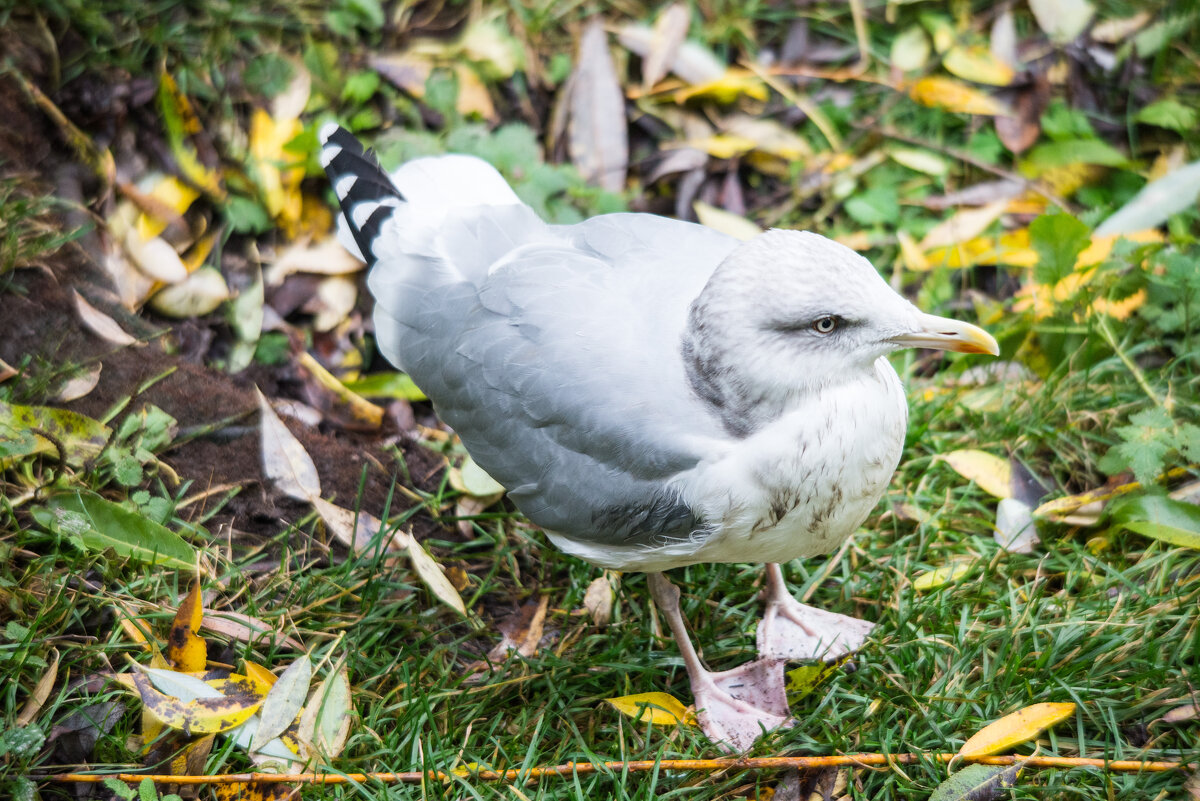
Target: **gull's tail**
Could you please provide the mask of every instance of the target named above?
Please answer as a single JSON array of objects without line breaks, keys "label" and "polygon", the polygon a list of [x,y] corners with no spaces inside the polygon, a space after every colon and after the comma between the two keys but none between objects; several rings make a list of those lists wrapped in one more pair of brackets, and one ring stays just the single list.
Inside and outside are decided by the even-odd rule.
[{"label": "gull's tail", "polygon": [[373,155],[363,147],[357,138],[340,126],[330,122],[319,133],[322,149],[320,159],[333,187],[352,238],[364,260],[372,265],[376,259],[372,246],[380,233],[383,224],[406,199]]},{"label": "gull's tail", "polygon": [[369,266],[399,252],[428,253],[432,238],[446,214],[455,208],[520,205],[520,201],[501,175],[489,164],[475,157],[462,155],[444,155],[410,160],[389,175],[353,134],[331,122],[322,128],[319,135],[322,145],[321,160],[340,203],[344,225],[339,225],[339,233],[344,245],[353,252],[352,243]]}]

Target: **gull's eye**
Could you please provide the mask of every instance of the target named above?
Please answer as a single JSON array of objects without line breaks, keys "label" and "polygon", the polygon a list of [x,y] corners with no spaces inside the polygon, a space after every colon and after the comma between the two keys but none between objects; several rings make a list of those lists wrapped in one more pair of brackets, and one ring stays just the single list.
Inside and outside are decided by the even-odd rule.
[{"label": "gull's eye", "polygon": [[838,322],[838,318],[831,316],[824,316],[814,321],[812,325],[813,330],[821,334],[828,334],[832,332],[837,328]]}]

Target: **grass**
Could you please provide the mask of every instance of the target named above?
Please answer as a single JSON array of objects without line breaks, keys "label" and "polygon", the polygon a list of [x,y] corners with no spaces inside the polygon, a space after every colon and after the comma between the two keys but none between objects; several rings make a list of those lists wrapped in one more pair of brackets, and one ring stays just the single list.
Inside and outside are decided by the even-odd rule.
[{"label": "grass", "polygon": [[[1072,309],[1040,321],[997,305],[989,325],[1011,356],[1046,363],[1041,381],[993,380],[977,387],[949,385],[971,362],[927,363],[910,354],[896,361],[909,386],[911,419],[904,457],[887,497],[844,553],[785,566],[793,592],[815,605],[878,622],[870,644],[793,707],[797,725],[761,740],[754,755],[956,751],[980,727],[1015,709],[1043,701],[1075,701],[1077,714],[1038,739],[1039,754],[1200,762],[1200,720],[1162,724],[1163,713],[1198,701],[1200,552],[1101,527],[1047,526],[1033,555],[1003,553],[991,539],[996,500],[955,473],[938,455],[963,447],[1009,455],[1051,485],[1075,493],[1106,482],[1099,464],[1131,414],[1166,398],[1187,422],[1200,389],[1187,333],[1135,318],[1116,332],[1122,358]],[[393,524],[406,525],[441,511],[427,546],[446,567],[464,571],[468,605],[487,614],[463,621],[437,603],[409,569],[386,567],[378,556],[330,557],[318,522],[302,514],[253,540],[218,531],[192,537],[215,561],[205,585],[207,607],[258,616],[305,643],[314,659],[347,660],[356,712],[344,752],[326,769],[338,772],[444,770],[458,766],[531,767],[574,761],[653,760],[717,755],[698,729],[637,724],[603,703],[607,697],[658,690],[691,700],[680,656],[657,620],[642,575],[622,575],[610,626],[597,629],[581,611],[585,589],[599,571],[559,553],[502,506],[472,518],[473,536],[465,541],[454,533],[453,493],[445,481],[420,504],[394,494]],[[95,469],[65,470],[46,456],[0,472],[0,719],[14,722],[57,653],[58,678],[30,726],[0,728],[0,793],[31,798],[25,776],[85,763],[88,770],[119,770],[142,764],[139,704],[100,677],[146,655],[117,623],[116,606],[127,605],[162,639],[190,577],[88,552],[33,525],[25,509],[34,488],[102,485],[109,477]],[[370,46],[391,35],[370,2],[288,6],[272,16],[232,1],[192,9],[169,1],[137,15],[125,0],[111,0],[110,14],[66,0],[47,5],[46,20],[72,32],[74,46],[60,66],[65,81],[84,72],[169,66],[205,113],[232,116],[234,103],[218,91],[227,64],[273,73],[281,49],[316,52],[315,39]],[[460,778],[447,785],[310,787],[304,797],[379,799],[765,799],[781,778],[772,772],[710,774],[658,771],[632,776],[605,773],[510,786]],[[946,187],[886,162],[849,189],[889,201],[896,218],[867,222],[846,211],[839,196],[788,198],[762,215],[831,233],[870,232],[880,267],[896,259],[893,228],[920,237],[941,219],[919,200]],[[674,572],[696,640],[711,668],[733,667],[751,657],[760,608],[757,565],[699,565]],[[845,102],[821,106],[859,157],[877,147],[873,120],[944,151],[961,150],[984,159],[999,143],[976,119],[915,106],[881,86],[862,84]],[[1025,772],[1011,798],[1181,798],[1186,773],[1127,774],[1055,769]],[[26,266],[51,261],[62,236],[44,225],[49,202],[0,182],[0,292]],[[778,44],[787,22],[774,7],[717,3],[692,31],[721,53],[749,53]],[[930,760],[892,768],[854,770],[848,794],[855,799],[925,799],[947,775],[945,765]],[[963,316],[977,284],[1004,298],[1017,274],[927,272],[913,289],[929,311]],[[485,654],[499,639],[495,617],[547,597],[546,638],[536,654],[486,665]],[[0,401],[48,404],[55,375],[73,368],[52,355],[32,354],[23,375],[0,384]],[[586,6],[511,7],[534,42],[569,50],[561,30],[586,12]],[[233,666],[246,658],[278,670],[297,656],[285,647],[210,638],[210,660]],[[1126,170],[1082,214],[1092,224],[1130,198],[1144,178]],[[848,7],[821,3],[810,18],[815,32],[853,43]],[[972,565],[968,575],[940,589],[917,592],[911,582],[919,573],[961,561]],[[220,741],[202,768],[209,774],[249,769],[245,754]],[[1194,210],[1172,219],[1173,247],[1185,253],[1197,222]],[[509,137],[519,172],[541,147],[532,132]],[[554,170],[524,173],[564,182],[581,208],[600,202]],[[874,58],[884,59],[897,26],[874,22]],[[143,488],[169,508],[198,488]],[[383,469],[410,478],[400,450]],[[419,131],[413,138],[440,144],[455,133]],[[69,797],[72,789],[46,784],[41,798]],[[810,121],[797,126],[814,143],[823,140]],[[108,729],[80,723],[112,713]],[[650,9],[635,5],[625,12],[649,20]],[[1113,275],[1141,259],[1126,253]],[[496,143],[461,124],[484,147]],[[341,112],[348,100],[322,98]],[[1149,394],[1129,366],[1145,373]]]}]

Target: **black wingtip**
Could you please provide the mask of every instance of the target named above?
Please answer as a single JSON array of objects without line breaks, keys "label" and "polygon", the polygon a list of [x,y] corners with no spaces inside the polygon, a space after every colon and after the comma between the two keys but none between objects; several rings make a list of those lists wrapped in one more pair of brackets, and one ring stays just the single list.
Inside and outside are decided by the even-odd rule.
[{"label": "black wingtip", "polygon": [[[350,132],[334,123],[328,123],[319,133],[322,149],[320,159],[334,189],[343,215],[364,258],[373,261],[371,244],[396,207],[404,198],[371,152]],[[363,203],[369,203],[375,207],[361,224],[356,224],[355,210]]]}]

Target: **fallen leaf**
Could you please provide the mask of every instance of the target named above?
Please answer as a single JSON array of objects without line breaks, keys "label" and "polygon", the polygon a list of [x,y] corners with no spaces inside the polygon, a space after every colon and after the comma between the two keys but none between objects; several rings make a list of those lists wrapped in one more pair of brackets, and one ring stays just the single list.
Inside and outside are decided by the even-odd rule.
[{"label": "fallen leaf", "polygon": [[583,606],[595,626],[602,627],[607,626],[612,617],[613,607],[615,599],[614,582],[620,575],[606,569],[602,575],[590,582],[583,599]]},{"label": "fallen leaf", "polygon": [[[688,84],[701,84],[718,79],[725,71],[726,65],[707,48],[696,42],[687,39],[680,45],[670,65],[670,72]],[[637,23],[623,25],[618,31],[618,40],[620,44],[643,59],[647,57],[655,42],[655,32],[650,26]]]},{"label": "fallen leaf", "polygon": [[161,314],[172,318],[181,319],[203,316],[212,312],[230,297],[230,291],[221,272],[214,267],[201,267],[187,276],[181,281],[166,287],[153,295],[149,301],[150,307]]},{"label": "fallen leaf", "polygon": [[303,446],[287,428],[275,413],[266,397],[256,389],[260,409],[261,429],[261,449],[264,474],[281,492],[297,500],[306,501],[319,497],[321,493],[319,477],[315,465]]},{"label": "fallen leaf", "polygon": [[1114,525],[1169,544],[1187,548],[1200,549],[1200,506],[1157,495],[1142,495],[1123,500],[1111,510],[1110,516]]},{"label": "fallen leaf", "polygon": [[915,101],[923,105],[952,112],[989,116],[993,116],[1011,113],[1006,105],[991,95],[954,79],[938,76],[930,76],[917,80],[908,86],[908,94]]},{"label": "fallen leaf", "polygon": [[511,650],[519,655],[528,658],[536,654],[544,634],[544,625],[549,599],[549,595],[542,595],[536,600],[531,600],[521,606],[520,614],[513,620],[508,620],[502,630],[503,635],[500,642],[489,651],[488,658],[494,662],[503,660]]},{"label": "fallen leaf", "polygon": [[586,180],[609,191],[621,192],[624,188],[629,157],[624,99],[619,80],[608,49],[607,36],[602,21],[597,18],[589,22],[580,38],[569,106],[568,150],[572,161]]},{"label": "fallen leaf", "polygon": [[393,534],[391,545],[393,549],[405,552],[409,557],[411,565],[418,576],[434,594],[438,599],[465,617],[467,612],[461,597],[458,592],[446,577],[441,567],[416,539],[410,533],[398,531]]},{"label": "fallen leaf", "polygon": [[141,241],[145,242],[159,237],[170,224],[180,219],[200,194],[196,189],[173,176],[161,176],[146,195],[152,208],[139,204],[142,210],[135,220],[134,228]]},{"label": "fallen leaf", "polygon": [[361,510],[357,512],[343,508],[318,497],[312,497],[310,501],[336,539],[346,546],[355,554],[363,554],[371,543],[386,526],[382,521],[366,512]]},{"label": "fallen leaf", "polygon": [[148,678],[140,674],[135,674],[133,680],[147,709],[164,725],[190,735],[226,732],[239,726],[251,717],[263,703],[262,699],[255,696],[224,696],[205,698],[198,698],[188,701],[167,695],[155,689]]},{"label": "fallen leaf", "polygon": [[685,39],[691,19],[689,6],[677,2],[670,5],[659,14],[655,22],[650,49],[643,57],[642,69],[643,87],[648,89],[666,76]]},{"label": "fallen leaf", "polygon": [[949,173],[950,165],[945,159],[931,151],[913,148],[890,148],[887,155],[898,163],[915,171],[935,177],[942,177]]},{"label": "fallen leaf", "polygon": [[658,725],[696,725],[695,715],[677,699],[668,693],[660,692],[648,692],[604,699],[618,711],[640,722],[646,722]]},{"label": "fallen leaf", "polygon": [[358,296],[357,282],[345,276],[333,276],[320,281],[314,293],[301,309],[306,313],[314,314],[313,326],[316,331],[323,332],[331,331],[348,318],[355,307]]},{"label": "fallen leaf", "polygon": [[753,238],[762,233],[762,229],[754,223],[741,216],[715,207],[697,200],[693,205],[697,218],[701,224],[732,237],[745,241]]},{"label": "fallen leaf", "polygon": [[965,46],[959,45],[950,48],[943,56],[943,66],[947,71],[960,78],[974,82],[995,86],[1006,86],[1012,83],[1016,73],[1011,65],[1000,60],[987,48],[980,45]]},{"label": "fallen leaf", "polygon": [[138,340],[126,332],[109,316],[94,307],[76,290],[72,290],[75,305],[81,320],[87,329],[109,342],[120,346],[137,344]]},{"label": "fallen leaf", "polygon": [[973,567],[971,563],[960,562],[943,566],[930,571],[926,571],[919,574],[913,579],[912,585],[914,590],[922,592],[940,588],[958,581],[970,573]]},{"label": "fallen leaf", "polygon": [[928,801],[990,801],[1008,797],[1007,789],[1014,786],[1023,767],[1020,763],[1010,766],[977,764],[968,766],[954,773],[938,785],[930,796]]},{"label": "fallen leaf", "polygon": [[134,227],[126,233],[123,244],[133,263],[142,273],[156,281],[168,284],[175,284],[187,278],[188,271],[177,251],[166,241],[158,237],[144,239]]},{"label": "fallen leaf", "polygon": [[719,78],[685,87],[674,92],[673,99],[677,104],[683,104],[691,100],[702,99],[712,100],[723,105],[732,103],[744,96],[764,103],[770,96],[764,80],[752,72],[738,67],[729,67]]},{"label": "fallen leaf", "polygon": [[1195,161],[1169,173],[1165,176],[1146,185],[1120,209],[1104,220],[1093,232],[1094,238],[1138,232],[1160,226],[1172,215],[1194,206],[1200,190],[1200,161]]},{"label": "fallen leaf", "polygon": [[1155,722],[1169,724],[1181,723],[1190,721],[1200,719],[1200,705],[1196,704],[1190,704],[1171,709]]},{"label": "fallen leaf", "polygon": [[251,740],[250,747],[251,751],[258,751],[270,741],[284,732],[295,720],[300,713],[308,694],[312,675],[312,664],[307,655],[301,655],[282,673],[270,689],[263,702],[259,711],[260,723]]},{"label": "fallen leaf", "polygon": [[177,671],[186,672],[196,672],[204,670],[207,660],[207,643],[197,633],[203,619],[203,606],[201,598],[199,581],[194,581],[188,594],[178,608],[168,635],[167,648],[167,657]]},{"label": "fallen leaf", "polygon": [[275,631],[269,623],[258,618],[244,614],[226,610],[216,612],[206,612],[202,622],[202,628],[241,642],[252,644],[264,643],[276,648],[285,646],[294,650],[303,651],[305,647],[298,640]]},{"label": "fallen leaf", "polygon": [[958,752],[959,756],[985,756],[1000,753],[1037,736],[1043,731],[1072,716],[1076,709],[1076,704],[1051,702],[1031,705],[1003,717],[982,729],[967,740]]},{"label": "fallen leaf", "polygon": [[33,517],[40,525],[81,546],[89,551],[99,553],[109,549],[121,557],[180,570],[193,571],[199,556],[191,545],[174,532],[142,515],[90,493],[75,491],[52,495],[45,501],[45,505],[31,510]]},{"label": "fallen leaf", "polygon": [[902,72],[914,72],[924,67],[931,54],[931,47],[928,37],[920,25],[911,25],[893,39],[889,57],[891,65]]},{"label": "fallen leaf", "polygon": [[348,738],[353,710],[353,700],[346,666],[343,664],[315,688],[304,707],[297,733],[299,739],[310,744],[326,762],[330,762],[340,754]]},{"label": "fallen leaf", "polygon": [[52,656],[49,664],[43,672],[22,709],[15,720],[15,728],[22,728],[32,723],[48,699],[50,694],[57,679],[60,656],[57,649],[51,649]]},{"label": "fallen leaf", "polygon": [[1084,31],[1095,13],[1095,7],[1087,0],[1029,0],[1029,6],[1040,28],[1056,44],[1065,44],[1074,40]]},{"label": "fallen leaf", "polygon": [[806,697],[840,670],[850,659],[848,654],[832,661],[806,665],[787,671],[785,686],[789,703],[794,704]]},{"label": "fallen leaf", "polygon": [[6,381],[14,376],[19,374],[20,372],[2,359],[0,359],[0,382]]},{"label": "fallen leaf", "polygon": [[497,117],[497,113],[487,86],[475,70],[469,64],[457,63],[451,66],[458,82],[458,93],[455,104],[456,111],[465,116],[478,115],[485,120],[494,121]]},{"label": "fallen leaf", "polygon": [[1141,10],[1130,16],[1109,19],[1098,22],[1090,31],[1089,35],[1094,41],[1110,44],[1122,43],[1153,20],[1153,14],[1147,10]]},{"label": "fallen leaf", "polygon": [[920,248],[927,252],[936,248],[950,246],[976,238],[991,226],[1004,212],[1007,205],[1007,199],[1000,199],[980,208],[962,209],[932,228],[921,241]]},{"label": "fallen leaf", "polygon": [[13,405],[0,401],[0,461],[0,468],[19,458],[39,453],[56,453],[62,448],[61,456],[70,466],[82,466],[99,455],[112,435],[111,429],[90,417],[64,409],[42,406]]},{"label": "fallen leaf", "polygon": [[338,401],[346,406],[354,420],[372,429],[378,428],[382,423],[385,410],[351,391],[347,387],[306,351],[302,351],[297,358],[298,363],[307,371],[317,384],[334,395]]},{"label": "fallen leaf", "polygon": [[61,402],[68,402],[82,398],[89,394],[98,384],[103,366],[99,361],[88,367],[82,372],[65,381],[55,395],[55,399]]},{"label": "fallen leaf", "polygon": [[965,478],[974,482],[987,492],[998,498],[1007,498],[1012,496],[1012,468],[1009,461],[980,450],[964,449],[953,451],[941,456],[953,469]]}]

